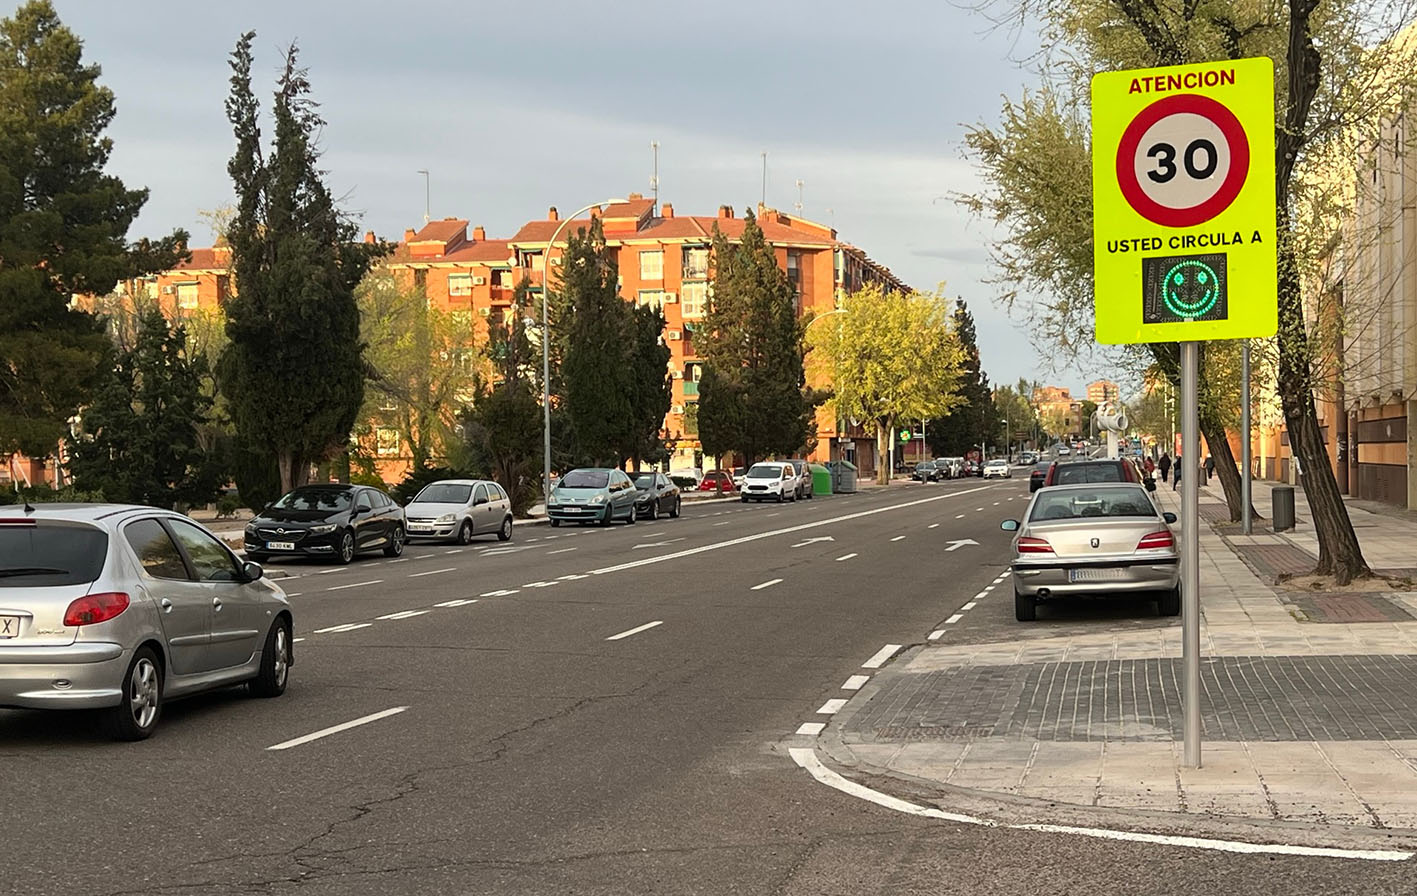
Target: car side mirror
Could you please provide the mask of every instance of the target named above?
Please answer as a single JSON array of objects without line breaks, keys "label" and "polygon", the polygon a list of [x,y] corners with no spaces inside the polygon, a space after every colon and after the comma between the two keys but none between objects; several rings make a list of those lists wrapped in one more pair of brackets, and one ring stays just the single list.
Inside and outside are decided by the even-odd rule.
[{"label": "car side mirror", "polygon": [[1174,512],[1163,512],[1163,519],[1168,524],[1175,524],[1178,518]]},{"label": "car side mirror", "polygon": [[246,577],[247,581],[255,581],[263,578],[264,574],[263,567],[255,561],[248,560],[243,563],[243,572]]},{"label": "car side mirror", "polygon": [[1017,531],[1019,528],[1019,523],[1017,520],[1009,519],[1002,522],[1000,528],[1004,531]]}]

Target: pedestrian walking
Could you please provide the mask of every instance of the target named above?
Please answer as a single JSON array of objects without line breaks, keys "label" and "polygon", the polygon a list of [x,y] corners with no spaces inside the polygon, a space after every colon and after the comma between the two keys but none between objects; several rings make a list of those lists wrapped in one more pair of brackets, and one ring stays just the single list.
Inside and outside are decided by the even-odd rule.
[{"label": "pedestrian walking", "polygon": [[1169,453],[1163,452],[1157,465],[1161,475],[1162,483],[1168,482],[1168,476],[1172,463]]},{"label": "pedestrian walking", "polygon": [[1175,460],[1174,467],[1174,476],[1172,482],[1174,491],[1178,490],[1179,485],[1181,481],[1184,461],[1182,456],[1178,454]]},{"label": "pedestrian walking", "polygon": [[1204,465],[1207,481],[1208,483],[1213,476],[1215,471],[1215,462],[1213,456],[1207,456],[1205,457]]}]

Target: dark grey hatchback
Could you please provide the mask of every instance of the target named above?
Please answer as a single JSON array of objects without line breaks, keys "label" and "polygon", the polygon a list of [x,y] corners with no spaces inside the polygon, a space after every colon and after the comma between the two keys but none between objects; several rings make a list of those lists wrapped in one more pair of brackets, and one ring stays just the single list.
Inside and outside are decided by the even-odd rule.
[{"label": "dark grey hatchback", "polygon": [[298,487],[267,507],[246,526],[244,537],[246,557],[259,562],[272,555],[283,554],[330,558],[346,565],[360,552],[381,548],[387,556],[400,556],[405,543],[406,529],[404,511],[379,489],[351,484],[322,484]]}]

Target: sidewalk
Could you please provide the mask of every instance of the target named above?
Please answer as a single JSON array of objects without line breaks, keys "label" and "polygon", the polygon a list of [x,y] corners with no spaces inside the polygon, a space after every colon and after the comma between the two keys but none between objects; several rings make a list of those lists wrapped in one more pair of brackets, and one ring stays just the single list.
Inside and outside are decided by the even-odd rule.
[{"label": "sidewalk", "polygon": [[[904,790],[944,809],[976,808],[981,799],[998,814],[1085,824],[1104,816],[1111,826],[1184,833],[1227,831],[1244,839],[1327,844],[1381,841],[1386,849],[1417,846],[1417,594],[1361,598],[1383,601],[1384,613],[1315,612],[1316,597],[1285,592],[1262,580],[1238,554],[1267,546],[1306,551],[1313,540],[1305,511],[1296,532],[1277,536],[1257,523],[1251,540],[1229,535],[1235,549],[1207,523],[1200,532],[1201,576],[1202,768],[1184,768],[1180,621],[1152,619],[1023,624],[1010,640],[975,644],[934,642],[903,654],[866,684],[818,739],[815,747],[839,767],[894,779]],[[1356,510],[1354,523],[1372,565],[1417,564],[1417,524]],[[1202,493],[1202,520],[1227,520],[1217,481]],[[976,600],[1007,601],[1011,587],[1006,569]],[[1164,508],[1179,512],[1179,495],[1164,486],[1156,493]],[[1255,507],[1267,513],[1271,491],[1256,482]]]}]

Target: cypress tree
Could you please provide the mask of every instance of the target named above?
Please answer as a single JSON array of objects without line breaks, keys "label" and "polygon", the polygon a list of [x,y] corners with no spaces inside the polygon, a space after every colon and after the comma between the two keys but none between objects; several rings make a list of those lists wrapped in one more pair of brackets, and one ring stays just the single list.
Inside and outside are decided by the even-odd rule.
[{"label": "cypress tree", "polygon": [[237,148],[228,166],[239,202],[228,233],[238,294],[227,304],[229,344],[219,363],[219,378],[241,444],[254,453],[274,458],[283,491],[306,482],[310,466],[345,450],[363,400],[366,367],[359,335],[359,315],[354,291],[378,250],[355,242],[357,227],[338,210],[318,168],[317,134],[323,123],[311,98],[306,71],[298,66],[296,46],[288,50],[273,102],[274,134],[269,158],[262,151],[257,102],[251,84],[253,31],[242,36],[231,56],[232,79],[226,110],[236,136]]},{"label": "cypress tree", "polygon": [[68,432],[68,421],[96,387],[109,342],[98,319],[70,305],[71,295],[107,295],[119,280],[175,265],[185,234],[179,231],[161,241],[129,246],[124,237],[147,199],[147,190],[128,190],[119,179],[104,173],[113,145],[103,134],[115,114],[113,93],[98,84],[100,67],[83,63],[81,41],[61,23],[49,0],[32,0],[0,23],[0,455],[19,450],[35,456],[49,455]]},{"label": "cypress tree", "polygon": [[956,334],[963,352],[958,389],[961,401],[946,415],[929,420],[926,427],[926,439],[933,453],[938,456],[962,456],[999,430],[988,378],[982,369],[974,319],[965,301],[959,300],[953,314]]},{"label": "cypress tree", "polygon": [[626,362],[631,381],[631,413],[626,443],[622,447],[623,456],[640,461],[658,462],[668,459],[668,450],[660,434],[672,401],[672,379],[667,375],[671,352],[663,338],[666,321],[661,308],[626,304],[630,333]]}]

